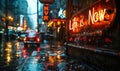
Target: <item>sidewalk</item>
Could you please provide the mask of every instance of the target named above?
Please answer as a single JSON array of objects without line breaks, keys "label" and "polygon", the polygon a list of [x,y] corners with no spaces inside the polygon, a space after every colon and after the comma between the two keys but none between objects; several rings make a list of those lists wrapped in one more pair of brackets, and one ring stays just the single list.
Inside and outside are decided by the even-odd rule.
[{"label": "sidewalk", "polygon": [[91,51],[99,53],[108,54],[116,56],[120,56],[120,52],[118,50],[114,50],[106,48],[96,47],[95,46],[83,45],[83,46],[69,43],[70,44],[65,44],[66,46],[71,47],[78,48]]}]

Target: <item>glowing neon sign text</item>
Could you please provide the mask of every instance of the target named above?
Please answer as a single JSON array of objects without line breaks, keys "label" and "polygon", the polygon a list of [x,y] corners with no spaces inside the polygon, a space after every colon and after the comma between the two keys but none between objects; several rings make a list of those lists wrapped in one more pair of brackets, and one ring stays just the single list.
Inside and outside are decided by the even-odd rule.
[{"label": "glowing neon sign text", "polygon": [[94,12],[94,7],[91,13],[91,10],[89,10],[88,21],[89,25],[91,20],[92,25],[93,24],[96,22],[105,20],[104,19],[104,15],[105,16],[106,9],[101,10],[97,12]]},{"label": "glowing neon sign text", "polygon": [[[105,18],[106,9],[103,9],[96,12],[95,12],[95,9],[94,8],[92,10],[89,10],[89,12],[88,12],[88,18],[86,22],[86,19],[84,18],[84,16],[80,16],[78,17],[78,16],[73,17],[72,20],[70,20],[70,22],[69,22],[69,29],[74,31],[80,29],[80,27],[88,26],[88,25],[92,25],[95,24],[96,22],[104,21],[104,18]],[[87,23],[86,23],[87,22]]]}]

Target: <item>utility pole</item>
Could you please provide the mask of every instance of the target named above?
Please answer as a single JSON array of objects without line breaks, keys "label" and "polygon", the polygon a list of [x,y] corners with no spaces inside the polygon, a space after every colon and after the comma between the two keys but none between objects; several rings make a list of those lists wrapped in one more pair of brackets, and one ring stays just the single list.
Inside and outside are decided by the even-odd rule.
[{"label": "utility pole", "polygon": [[5,13],[5,17],[6,29],[6,41],[8,41],[8,22],[9,24],[8,17],[8,0],[5,0],[5,10],[6,8]]}]

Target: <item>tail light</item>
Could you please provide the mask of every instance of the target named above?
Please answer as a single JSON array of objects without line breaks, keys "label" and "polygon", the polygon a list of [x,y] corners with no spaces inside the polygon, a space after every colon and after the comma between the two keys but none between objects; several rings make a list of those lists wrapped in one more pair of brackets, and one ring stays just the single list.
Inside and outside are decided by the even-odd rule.
[{"label": "tail light", "polygon": [[25,43],[27,38],[25,36],[24,41]]},{"label": "tail light", "polygon": [[37,38],[37,42],[40,42],[40,38]]},{"label": "tail light", "polygon": [[26,58],[27,56],[26,48],[24,47],[22,50],[23,57]]},{"label": "tail light", "polygon": [[25,46],[22,50],[22,53],[25,54],[26,53],[26,49]]},{"label": "tail light", "polygon": [[36,58],[39,60],[40,59],[40,55],[39,54]]},{"label": "tail light", "polygon": [[37,50],[37,52],[40,52],[40,47],[38,47]]}]

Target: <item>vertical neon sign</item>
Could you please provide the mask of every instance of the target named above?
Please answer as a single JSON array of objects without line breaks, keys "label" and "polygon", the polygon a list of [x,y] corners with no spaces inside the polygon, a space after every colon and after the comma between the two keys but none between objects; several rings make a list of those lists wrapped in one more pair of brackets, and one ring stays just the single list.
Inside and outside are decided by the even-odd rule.
[{"label": "vertical neon sign", "polygon": [[49,19],[49,15],[48,17],[49,11],[49,5],[47,4],[45,4],[43,8],[44,12],[43,11],[44,14],[43,19],[44,21],[48,21]]}]

